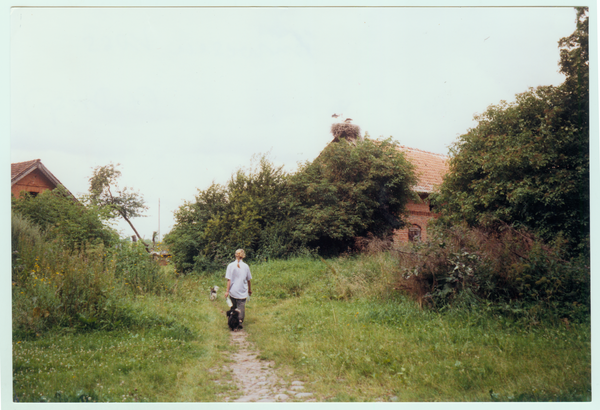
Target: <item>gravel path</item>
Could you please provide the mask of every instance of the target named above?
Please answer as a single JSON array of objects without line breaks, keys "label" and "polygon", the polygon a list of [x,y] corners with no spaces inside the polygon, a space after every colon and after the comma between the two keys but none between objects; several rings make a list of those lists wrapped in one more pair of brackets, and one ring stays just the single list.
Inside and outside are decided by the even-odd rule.
[{"label": "gravel path", "polygon": [[243,402],[274,402],[297,401],[315,401],[313,394],[304,390],[304,383],[300,381],[294,381],[289,385],[278,378],[273,369],[274,363],[258,359],[260,354],[248,340],[246,330],[231,332],[231,343],[236,345],[238,351],[231,357],[233,361],[228,367],[233,376],[233,380],[242,396],[233,400],[229,397],[224,397],[224,401]]}]

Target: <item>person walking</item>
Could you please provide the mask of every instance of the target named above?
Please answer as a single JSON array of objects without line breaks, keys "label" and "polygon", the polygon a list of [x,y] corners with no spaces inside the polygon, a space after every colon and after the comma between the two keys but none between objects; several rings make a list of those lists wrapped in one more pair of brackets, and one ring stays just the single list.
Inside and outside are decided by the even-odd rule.
[{"label": "person walking", "polygon": [[228,265],[225,277],[227,280],[225,298],[229,297],[233,304],[233,309],[239,309],[240,312],[239,317],[240,324],[239,329],[243,329],[242,325],[245,315],[245,306],[247,298],[252,294],[251,285],[252,276],[248,265],[242,261],[246,257],[244,249],[238,249],[235,253],[236,260]]}]

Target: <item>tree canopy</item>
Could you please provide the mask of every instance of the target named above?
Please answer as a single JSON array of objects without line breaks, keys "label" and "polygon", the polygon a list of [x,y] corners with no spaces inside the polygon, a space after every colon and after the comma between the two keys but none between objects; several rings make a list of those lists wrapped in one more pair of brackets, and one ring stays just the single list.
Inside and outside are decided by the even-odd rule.
[{"label": "tree canopy", "polygon": [[516,226],[522,226],[535,230],[545,241],[560,237],[568,242],[570,249],[585,245],[589,234],[589,79],[587,32],[588,20],[586,9],[577,8],[577,28],[572,35],[560,40],[560,71],[566,75],[566,80],[559,86],[541,86],[518,95],[513,103],[502,102],[491,106],[482,114],[474,116],[479,124],[460,137],[452,147],[448,173],[438,195],[434,196],[434,201],[442,214],[441,222],[465,220],[472,225],[476,225],[491,217]]},{"label": "tree canopy", "polygon": [[414,196],[411,189],[416,183],[413,165],[407,161],[395,142],[390,139],[382,141],[374,141],[366,137],[363,141],[357,141],[355,145],[344,140],[329,144],[314,161],[303,164],[298,171],[290,177],[288,184],[289,194],[288,198],[295,222],[295,236],[313,247],[317,246],[333,250],[345,250],[352,244],[355,237],[365,236],[370,233],[378,237],[388,236],[395,229],[402,227],[406,203]]},{"label": "tree canopy", "polygon": [[401,227],[406,203],[412,196],[411,188],[415,182],[413,167],[391,139],[383,141],[358,141],[355,145],[344,140],[329,144],[314,161],[301,164],[295,173],[289,174],[273,165],[264,155],[251,170],[237,170],[226,186],[213,183],[208,189],[199,191],[194,202],[186,202],[175,214],[176,222],[172,230],[164,239],[173,255],[178,268],[184,270],[200,270],[221,265],[230,260],[236,248],[244,248],[249,258],[285,257],[309,249],[318,249],[323,253],[344,251],[353,244],[356,237],[372,234],[380,237],[390,234],[394,228]]}]

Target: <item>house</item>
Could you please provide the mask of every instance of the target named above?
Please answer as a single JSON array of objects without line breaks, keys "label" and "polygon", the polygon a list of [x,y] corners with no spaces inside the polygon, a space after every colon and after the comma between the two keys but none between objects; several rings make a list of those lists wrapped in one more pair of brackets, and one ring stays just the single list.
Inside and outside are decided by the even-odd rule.
[{"label": "house", "polygon": [[429,195],[442,183],[443,177],[448,171],[448,157],[446,156],[404,146],[398,147],[405,155],[406,159],[415,165],[415,172],[418,181],[416,186],[412,188],[418,194],[421,199],[419,203],[411,201],[407,204],[408,216],[407,221],[409,225],[407,228],[395,231],[394,238],[397,241],[404,242],[413,241],[417,239],[427,241],[427,222],[437,215],[432,210],[428,200]]},{"label": "house", "polygon": [[[16,163],[11,163],[11,194],[18,199],[23,191],[27,192],[35,196],[41,192],[54,189],[59,185],[63,184],[42,164],[39,158],[34,160]],[[70,196],[75,197],[69,192]]]}]

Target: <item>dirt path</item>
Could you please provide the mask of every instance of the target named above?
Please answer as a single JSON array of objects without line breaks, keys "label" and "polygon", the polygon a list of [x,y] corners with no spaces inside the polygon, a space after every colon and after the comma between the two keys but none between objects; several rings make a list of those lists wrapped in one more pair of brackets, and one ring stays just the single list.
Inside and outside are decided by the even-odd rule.
[{"label": "dirt path", "polygon": [[244,402],[274,402],[297,401],[315,401],[312,393],[305,391],[303,381],[293,381],[289,385],[278,378],[273,369],[274,363],[259,359],[260,353],[256,350],[254,345],[247,341],[247,335],[246,330],[231,332],[231,343],[237,347],[237,352],[231,356],[233,361],[226,369],[232,372],[233,380],[241,394],[239,398],[232,399],[228,396],[223,397],[223,401]]}]

